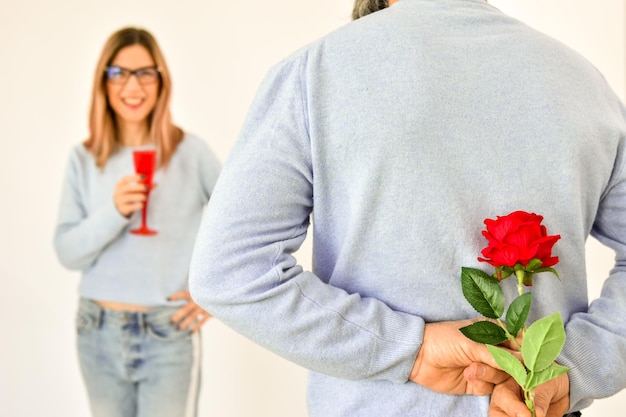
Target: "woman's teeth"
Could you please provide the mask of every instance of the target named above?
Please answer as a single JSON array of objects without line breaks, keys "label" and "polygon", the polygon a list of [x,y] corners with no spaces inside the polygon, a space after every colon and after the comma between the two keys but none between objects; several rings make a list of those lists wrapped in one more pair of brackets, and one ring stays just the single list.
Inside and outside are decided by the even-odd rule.
[{"label": "woman's teeth", "polygon": [[143,99],[139,98],[127,98],[122,100],[124,103],[124,104],[132,106],[136,106],[140,105],[143,101]]}]

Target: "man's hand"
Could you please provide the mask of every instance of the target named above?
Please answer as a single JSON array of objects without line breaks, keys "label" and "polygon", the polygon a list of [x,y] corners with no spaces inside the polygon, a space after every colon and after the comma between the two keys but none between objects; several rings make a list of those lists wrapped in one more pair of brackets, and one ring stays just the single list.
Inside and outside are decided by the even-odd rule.
[{"label": "man's hand", "polygon": [[[565,374],[557,378],[547,382],[541,385],[535,389],[535,401],[536,417],[561,417],[566,413],[569,408],[569,377]],[[493,391],[489,411],[489,417],[530,417],[531,415],[524,402],[522,390],[512,377],[503,383],[496,386]]]},{"label": "man's hand", "polygon": [[504,382],[509,376],[503,371],[499,370],[497,364],[484,345],[471,341],[458,330],[474,321],[462,321],[427,323],[424,332],[424,339],[409,379],[434,391],[449,394],[460,394],[487,395],[492,393],[495,385]]}]

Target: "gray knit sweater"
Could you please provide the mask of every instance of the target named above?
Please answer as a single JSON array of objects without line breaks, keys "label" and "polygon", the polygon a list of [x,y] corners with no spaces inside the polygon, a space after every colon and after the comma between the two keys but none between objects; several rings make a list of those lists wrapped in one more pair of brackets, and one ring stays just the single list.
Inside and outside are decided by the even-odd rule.
[{"label": "gray knit sweater", "polygon": [[[561,281],[546,273],[535,277],[532,321],[558,309],[566,322],[567,341],[559,362],[570,367],[572,410],[626,387],[626,173],[624,108],[598,71],[573,50],[507,16],[482,0],[402,0],[393,6],[346,25],[274,66],[263,82],[236,145],[217,184],[201,227],[192,259],[190,289],[197,302],[234,329],[280,355],[311,370],[308,399],[311,417],[487,416],[488,397],[450,396],[434,393],[407,380],[422,340],[424,323],[477,317],[461,292],[460,273],[462,265],[493,271],[476,259],[487,241],[481,236],[484,219],[520,210],[542,214],[549,233],[563,236],[555,247]],[[604,285],[602,297],[589,305],[585,267],[585,242],[590,234],[617,251],[616,264]],[[313,234],[313,271],[304,271],[293,256],[308,232]],[[515,292],[514,281],[504,284],[510,298]]]},{"label": "gray knit sweater", "polygon": [[157,169],[154,178],[157,187],[151,192],[148,207],[148,225],[159,232],[153,236],[137,236],[128,232],[140,226],[141,220],[140,211],[127,218],[117,211],[113,201],[115,185],[124,176],[134,174],[132,147],[123,147],[110,157],[104,169],[97,167],[94,156],[81,144],[74,147],[69,156],[59,211],[59,220],[55,231],[54,246],[61,263],[68,268],[82,271],[78,295],[85,298],[153,306],[180,303],[167,301],[173,293],[187,289],[189,261],[203,210],[209,199],[222,166],[211,150],[202,139],[186,133],[166,169]]}]

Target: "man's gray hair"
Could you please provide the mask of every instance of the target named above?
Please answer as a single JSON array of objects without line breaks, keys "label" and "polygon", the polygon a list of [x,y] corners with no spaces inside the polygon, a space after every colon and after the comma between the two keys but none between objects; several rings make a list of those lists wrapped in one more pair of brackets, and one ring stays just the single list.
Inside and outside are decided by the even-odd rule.
[{"label": "man's gray hair", "polygon": [[388,0],[355,0],[352,15],[352,19],[356,20],[364,16],[369,14],[383,9],[388,7]]}]

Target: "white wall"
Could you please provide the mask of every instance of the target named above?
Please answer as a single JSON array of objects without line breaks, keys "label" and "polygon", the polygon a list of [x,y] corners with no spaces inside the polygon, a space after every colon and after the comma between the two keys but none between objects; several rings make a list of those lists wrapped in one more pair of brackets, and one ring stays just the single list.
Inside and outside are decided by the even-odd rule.
[{"label": "white wall", "polygon": [[[90,85],[95,62],[105,38],[116,28],[130,24],[144,26],[156,35],[163,48],[174,77],[173,113],[178,124],[208,140],[223,161],[232,146],[257,86],[270,65],[306,43],[349,21],[352,0],[339,0],[254,2],[247,0],[214,1],[204,0],[149,0],[93,2],[83,0],[17,1],[0,0],[0,191],[0,278],[3,290],[0,314],[5,324],[0,351],[0,415],[84,417],[89,413],[75,357],[73,327],[78,273],[64,270],[55,259],[51,244],[63,170],[69,148],[85,137]],[[305,416],[305,372],[235,334],[216,320],[204,327],[204,378],[201,399],[201,415],[226,417]],[[491,0],[496,6],[559,38],[591,59],[620,93],[624,90],[624,8],[622,0],[604,0],[600,6],[580,0]],[[593,294],[599,294],[599,284],[610,265],[611,255],[590,243],[590,274],[594,277]],[[585,416],[615,415],[626,403],[624,394],[597,402]],[[310,257],[303,255],[303,263],[308,266]]]}]

